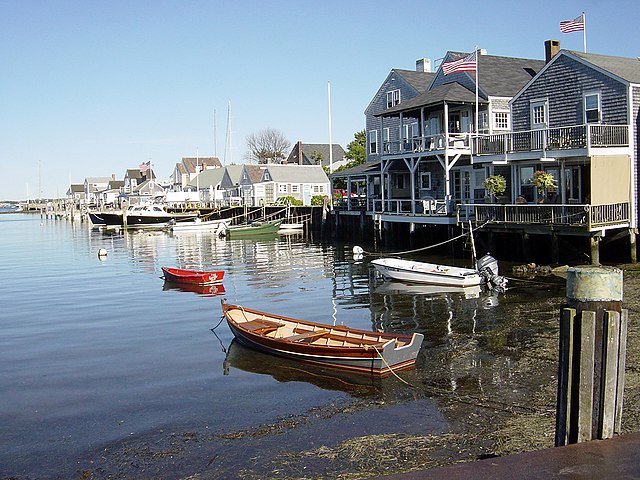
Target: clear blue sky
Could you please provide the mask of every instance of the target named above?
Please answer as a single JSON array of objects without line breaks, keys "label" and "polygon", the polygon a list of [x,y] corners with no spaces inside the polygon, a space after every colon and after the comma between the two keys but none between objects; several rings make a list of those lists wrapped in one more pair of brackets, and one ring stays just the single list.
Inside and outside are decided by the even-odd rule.
[{"label": "clear blue sky", "polygon": [[[364,111],[391,68],[414,69],[416,58],[441,59],[447,50],[472,51],[475,45],[495,55],[543,59],[545,39],[559,39],[563,48],[582,51],[582,33],[560,34],[558,23],[587,12],[587,51],[629,57],[640,56],[640,3],[636,0],[588,1],[469,1],[445,2],[406,0],[395,2],[368,0],[278,1],[216,0],[0,0],[0,199],[18,199],[63,196],[70,183],[82,183],[85,177],[115,175],[121,180],[126,170],[151,159],[159,178],[167,178],[182,156],[213,155],[215,137],[218,157],[237,163],[244,163],[246,136],[266,128],[277,129],[291,142],[324,143],[329,142],[327,82],[331,81],[332,140],[346,148],[355,132],[364,129]],[[231,153],[225,153],[228,102],[231,102]]]}]

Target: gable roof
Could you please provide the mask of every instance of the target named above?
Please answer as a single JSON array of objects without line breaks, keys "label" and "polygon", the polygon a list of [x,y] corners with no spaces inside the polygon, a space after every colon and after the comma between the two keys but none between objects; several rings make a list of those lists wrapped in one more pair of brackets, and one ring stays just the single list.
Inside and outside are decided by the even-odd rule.
[{"label": "gable roof", "polygon": [[[286,160],[286,164],[313,165],[317,165],[314,154],[319,153],[321,156],[321,165],[325,166],[329,166],[330,160],[330,150],[332,153],[334,162],[341,161],[345,155],[344,149],[338,144],[331,144],[331,149],[329,148],[329,144],[316,144],[297,142],[293,147],[289,155]],[[299,150],[303,150],[300,155]],[[302,159],[298,158],[302,155]]]},{"label": "gable roof", "polygon": [[264,165],[246,164],[243,167],[243,172],[246,172],[250,183],[258,183],[261,181],[264,171]]},{"label": "gable roof", "polygon": [[372,175],[370,174],[380,175],[380,160],[375,160],[377,161],[368,162],[346,169],[333,173],[328,177],[332,178],[343,178],[350,177]]},{"label": "gable roof", "polygon": [[368,113],[375,103],[377,99],[384,94],[387,90],[386,86],[394,80],[394,76],[397,77],[410,88],[414,90],[416,96],[428,90],[429,87],[434,79],[436,74],[433,72],[428,72],[399,69],[392,69],[376,92],[376,93],[365,110],[365,113]]},{"label": "gable roof", "polygon": [[239,164],[233,164],[225,167],[228,176],[230,181],[234,184],[239,183],[245,165]]},{"label": "gable roof", "polygon": [[225,172],[225,169],[221,168],[213,168],[202,171],[197,177],[190,181],[189,181],[187,185],[195,187],[203,188],[211,186],[211,185],[216,186],[221,182]]},{"label": "gable roof", "polygon": [[640,84],[640,59],[636,58],[630,58],[596,54],[562,50],[559,52],[567,55],[576,57],[618,77],[621,79],[631,83],[636,83]]},{"label": "gable roof", "polygon": [[196,167],[200,167],[202,169],[212,168],[216,168],[223,167],[218,157],[182,157],[181,164],[186,173],[196,173]]},{"label": "gable roof", "polygon": [[[538,60],[488,55],[478,55],[478,93],[479,103],[485,103],[489,96],[512,97],[543,68],[545,61]],[[395,113],[412,108],[436,105],[445,102],[475,103],[475,72],[456,72],[445,76],[440,66],[428,90],[420,95],[378,114],[378,116],[390,113]],[[470,54],[461,52],[448,52],[443,62],[455,61]]]},{"label": "gable roof", "polygon": [[619,81],[633,83],[640,83],[640,60],[631,58],[595,54],[565,50],[560,50],[534,77],[525,84],[513,98],[510,102],[513,102],[523,94],[532,83],[541,75],[561,58],[569,58],[588,66],[592,68],[595,68]]},{"label": "gable roof", "polygon": [[294,182],[295,183],[327,183],[329,180],[323,168],[318,165],[294,165],[269,164],[265,165],[260,165],[268,171],[272,181],[282,183]]}]

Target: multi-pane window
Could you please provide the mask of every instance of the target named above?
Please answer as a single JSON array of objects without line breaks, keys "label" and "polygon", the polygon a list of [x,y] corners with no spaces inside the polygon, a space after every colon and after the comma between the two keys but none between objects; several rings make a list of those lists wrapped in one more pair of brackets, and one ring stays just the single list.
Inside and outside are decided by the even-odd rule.
[{"label": "multi-pane window", "polygon": [[494,112],[494,129],[499,130],[509,130],[509,112]]},{"label": "multi-pane window", "polygon": [[378,137],[377,130],[373,130],[369,132],[369,153],[372,154],[377,154],[378,152]]},{"label": "multi-pane window", "polygon": [[291,184],[291,193],[299,193],[299,184]]},{"label": "multi-pane window", "polygon": [[531,110],[532,124],[534,125],[538,125],[546,123],[545,120],[545,104],[536,104],[532,106]]},{"label": "multi-pane window", "polygon": [[288,185],[286,184],[279,184],[278,187],[278,193],[287,193],[288,191]]},{"label": "multi-pane window", "polygon": [[387,108],[390,108],[400,103],[400,91],[401,90],[397,89],[392,91],[387,92],[386,97]]},{"label": "multi-pane window", "polygon": [[599,122],[601,117],[600,112],[600,93],[589,93],[584,95],[584,117],[586,123],[595,123]]},{"label": "multi-pane window", "polygon": [[385,153],[390,153],[391,149],[390,140],[390,128],[386,126],[383,130],[383,139],[382,137],[383,144],[383,148]]}]

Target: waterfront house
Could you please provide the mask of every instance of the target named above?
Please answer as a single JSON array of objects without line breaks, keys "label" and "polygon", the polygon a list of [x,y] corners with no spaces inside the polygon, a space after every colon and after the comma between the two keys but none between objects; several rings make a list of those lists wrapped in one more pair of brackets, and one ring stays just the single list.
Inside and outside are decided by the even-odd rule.
[{"label": "waterfront house", "polygon": [[190,181],[194,180],[197,175],[206,170],[223,167],[218,157],[210,156],[212,157],[183,157],[180,162],[176,163],[173,171],[170,177],[170,189],[173,191],[180,191],[185,190]]},{"label": "waterfront house", "polygon": [[220,184],[220,189],[222,190],[223,200],[225,204],[230,206],[243,204],[242,189],[239,183],[244,174],[244,169],[245,165],[232,164],[225,167]]},{"label": "waterfront house", "polygon": [[71,184],[69,188],[66,193],[67,198],[68,202],[79,207],[85,201],[84,184]]},{"label": "waterfront house", "polygon": [[99,205],[99,193],[108,188],[109,183],[112,179],[112,177],[86,177],[83,185],[83,189],[84,197],[88,205]]},{"label": "waterfront house", "polygon": [[119,207],[122,191],[124,187],[124,180],[118,180],[112,179],[104,190],[98,192],[97,196],[99,200],[99,205],[104,206]]},{"label": "waterfront house", "polygon": [[222,204],[223,200],[223,191],[221,188],[221,183],[225,173],[225,169],[221,168],[210,168],[199,173],[195,178],[188,182],[185,188],[187,190],[192,190],[198,192],[197,198],[201,201],[218,206]]},{"label": "waterfront house", "polygon": [[244,204],[254,206],[274,204],[280,197],[291,197],[302,202],[306,206],[311,205],[312,196],[329,196],[329,180],[321,165],[264,164],[258,165],[244,165],[239,181],[239,189]]},{"label": "waterfront house", "polygon": [[320,165],[328,169],[335,169],[348,163],[348,159],[345,158],[345,150],[338,144],[318,144],[304,143],[298,140],[294,145],[285,162],[287,164],[310,165]]},{"label": "waterfront house", "polygon": [[[640,107],[640,61],[636,59],[561,50],[558,41],[550,40],[545,43],[546,65],[510,100],[511,128],[507,131],[478,135],[473,144],[474,168],[482,167],[488,174],[500,174],[507,180],[506,205],[488,206],[471,202],[464,210],[476,223],[490,221],[492,227],[503,231],[514,230],[530,235],[579,235],[590,239],[592,263],[599,262],[598,244],[606,236],[612,239],[628,238],[631,249],[631,258],[635,261],[635,232],[638,216],[638,179]],[[535,187],[536,172],[545,172],[553,177],[557,186],[550,191]]]},{"label": "waterfront house", "polygon": [[148,166],[148,164],[142,164],[139,168],[127,169],[124,176],[124,181],[123,194],[130,195],[136,191],[138,186],[149,180],[155,180],[156,177],[153,169]]}]

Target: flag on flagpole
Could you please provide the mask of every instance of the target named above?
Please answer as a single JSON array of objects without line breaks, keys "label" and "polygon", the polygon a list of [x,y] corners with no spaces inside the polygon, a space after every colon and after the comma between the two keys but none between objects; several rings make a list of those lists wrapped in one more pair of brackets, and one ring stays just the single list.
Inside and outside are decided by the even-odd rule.
[{"label": "flag on flagpole", "polygon": [[476,51],[461,59],[454,61],[449,62],[442,64],[442,72],[446,75],[456,72],[460,72],[475,71],[477,67]]},{"label": "flag on flagpole", "polygon": [[140,164],[139,169],[141,173],[144,173],[148,171],[150,167],[150,161],[146,162],[144,162]]},{"label": "flag on flagpole", "polygon": [[580,31],[584,31],[585,25],[584,18],[584,14],[581,15],[572,20],[566,20],[560,22],[560,33],[570,33]]}]

